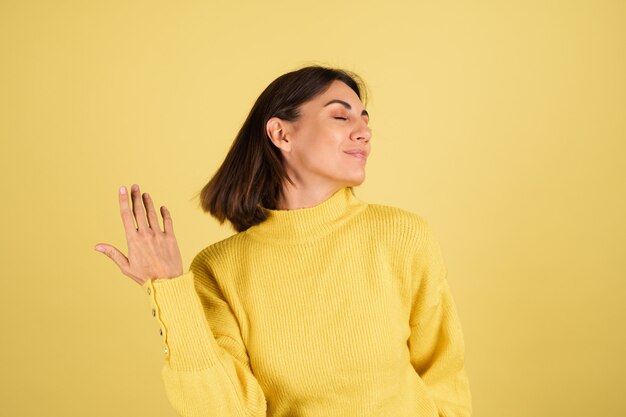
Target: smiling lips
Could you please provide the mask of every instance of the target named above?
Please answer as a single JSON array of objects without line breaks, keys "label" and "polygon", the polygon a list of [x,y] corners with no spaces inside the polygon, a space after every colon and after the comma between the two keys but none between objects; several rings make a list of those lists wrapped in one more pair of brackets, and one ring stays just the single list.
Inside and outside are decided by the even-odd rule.
[{"label": "smiling lips", "polygon": [[367,158],[367,154],[365,151],[356,149],[354,150],[345,151],[345,153],[346,153],[355,157],[362,160],[366,160]]}]

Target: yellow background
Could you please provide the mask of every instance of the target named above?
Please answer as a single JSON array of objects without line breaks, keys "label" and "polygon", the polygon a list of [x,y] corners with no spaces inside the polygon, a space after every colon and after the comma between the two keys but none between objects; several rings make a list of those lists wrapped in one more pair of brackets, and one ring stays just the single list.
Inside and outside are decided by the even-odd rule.
[{"label": "yellow background", "polygon": [[127,251],[117,203],[117,186],[136,183],[171,210],[186,269],[196,252],[233,232],[199,210],[194,196],[217,169],[256,97],[277,76],[310,63],[332,65],[358,72],[369,86],[373,151],[364,184],[355,191],[362,200],[409,209],[429,219],[441,244],[466,338],[468,368],[476,417],[625,416],[626,222],[626,3],[622,1],[324,1],[308,2],[276,1],[0,1],[0,151],[2,288],[0,292],[0,416],[174,416],[161,382],[162,344],[144,292],[93,246],[98,242],[109,242]]}]

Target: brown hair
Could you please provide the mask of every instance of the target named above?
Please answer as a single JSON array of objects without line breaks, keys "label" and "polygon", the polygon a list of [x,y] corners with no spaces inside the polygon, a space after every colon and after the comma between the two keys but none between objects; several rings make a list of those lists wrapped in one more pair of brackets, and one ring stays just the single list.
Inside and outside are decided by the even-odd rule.
[{"label": "brown hair", "polygon": [[264,208],[275,209],[283,191],[282,187],[285,180],[294,183],[286,173],[281,152],[270,140],[266,131],[266,123],[272,116],[289,121],[297,120],[300,115],[299,106],[305,102],[324,92],[334,80],[340,80],[350,87],[364,103],[365,85],[359,76],[349,71],[317,65],[311,65],[282,75],[270,83],[257,99],[236,137],[222,164],[211,179],[200,191],[200,206],[204,212],[208,212],[222,224],[227,219],[238,233],[268,218]]}]

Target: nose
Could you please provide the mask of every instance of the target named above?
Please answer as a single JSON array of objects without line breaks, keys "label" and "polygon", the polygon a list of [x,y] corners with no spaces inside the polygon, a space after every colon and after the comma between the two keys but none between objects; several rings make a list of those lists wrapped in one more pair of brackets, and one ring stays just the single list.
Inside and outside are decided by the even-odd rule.
[{"label": "nose", "polygon": [[353,139],[366,141],[364,142],[368,143],[371,138],[372,134],[371,128],[362,120],[361,120],[358,125],[353,132],[352,137]]}]

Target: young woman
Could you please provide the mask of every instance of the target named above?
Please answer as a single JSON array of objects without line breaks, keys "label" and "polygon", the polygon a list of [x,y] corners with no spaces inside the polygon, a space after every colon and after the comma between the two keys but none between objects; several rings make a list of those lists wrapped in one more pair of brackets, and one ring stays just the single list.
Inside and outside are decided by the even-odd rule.
[{"label": "young woman", "polygon": [[272,82],[258,98],[219,170],[200,193],[201,206],[222,223],[228,219],[238,233],[200,250],[185,273],[168,210],[162,206],[163,232],[150,196],[134,184],[129,194],[123,186],[119,194],[120,209],[128,244],[128,257],[107,243],[96,246],[147,292],[164,344],[165,360],[162,375],[169,400],[180,416],[247,416],[262,417],[329,416],[458,417],[471,415],[471,397],[464,362],[464,342],[440,247],[428,223],[421,216],[398,208],[364,202],[356,197],[352,188],[364,182],[366,161],[371,151],[369,117],[362,100],[363,84],[352,72],[312,65],[283,75]]}]

